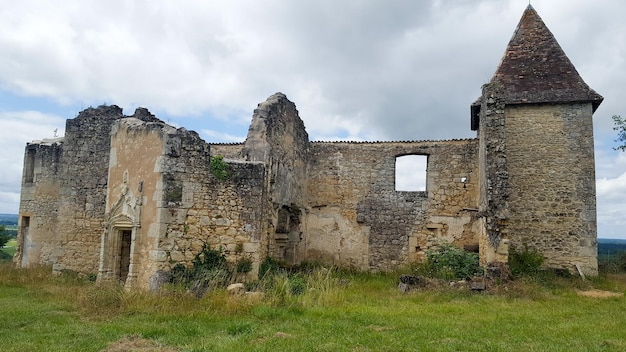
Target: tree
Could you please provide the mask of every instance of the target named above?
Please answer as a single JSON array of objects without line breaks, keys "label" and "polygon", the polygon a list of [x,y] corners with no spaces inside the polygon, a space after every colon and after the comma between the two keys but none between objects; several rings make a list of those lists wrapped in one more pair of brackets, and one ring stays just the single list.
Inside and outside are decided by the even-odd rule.
[{"label": "tree", "polygon": [[617,139],[614,140],[620,144],[614,148],[615,150],[626,151],[626,118],[622,119],[620,115],[613,115],[612,118],[614,122],[615,126],[614,125],[613,130],[617,131]]},{"label": "tree", "polygon": [[6,229],[4,225],[0,225],[0,249],[4,247],[5,245],[11,238],[8,234],[5,233],[5,229]]}]

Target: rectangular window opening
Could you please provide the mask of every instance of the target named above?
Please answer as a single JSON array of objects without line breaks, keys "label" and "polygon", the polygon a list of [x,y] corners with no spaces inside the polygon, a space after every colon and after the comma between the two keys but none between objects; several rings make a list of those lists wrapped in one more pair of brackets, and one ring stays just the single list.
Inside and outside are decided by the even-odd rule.
[{"label": "rectangular window opening", "polygon": [[398,191],[423,192],[427,191],[426,190],[427,163],[428,155],[404,155],[396,157],[395,182],[395,190]]}]

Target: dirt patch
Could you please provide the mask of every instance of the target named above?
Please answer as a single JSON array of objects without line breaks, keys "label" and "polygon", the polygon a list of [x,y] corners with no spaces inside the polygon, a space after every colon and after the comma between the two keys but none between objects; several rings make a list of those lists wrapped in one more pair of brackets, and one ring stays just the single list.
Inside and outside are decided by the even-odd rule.
[{"label": "dirt patch", "polygon": [[281,332],[276,332],[274,335],[274,337],[281,338],[287,338],[292,337],[292,335],[287,333]]},{"label": "dirt patch", "polygon": [[584,291],[580,291],[579,290],[578,295],[586,297],[599,298],[623,297],[624,295],[623,293],[607,291],[593,289],[591,290]]},{"label": "dirt patch", "polygon": [[368,328],[374,331],[380,332],[383,331],[391,330],[394,328],[386,326],[369,325]]},{"label": "dirt patch", "polygon": [[179,350],[171,347],[169,347],[155,341],[147,339],[137,336],[130,336],[109,344],[107,348],[100,352],[179,352]]}]

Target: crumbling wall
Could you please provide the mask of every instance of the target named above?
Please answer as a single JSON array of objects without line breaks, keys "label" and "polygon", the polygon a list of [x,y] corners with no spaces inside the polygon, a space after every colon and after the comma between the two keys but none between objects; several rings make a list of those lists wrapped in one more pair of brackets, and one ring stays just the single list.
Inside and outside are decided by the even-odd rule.
[{"label": "crumbling wall", "polygon": [[164,179],[164,190],[170,182],[176,188],[181,187],[181,198],[169,200],[166,193],[161,209],[161,221],[165,226],[165,233],[160,236],[159,255],[169,267],[170,263],[180,263],[189,265],[204,243],[210,244],[213,249],[220,249],[226,254],[227,260],[234,263],[244,259],[251,260],[254,273],[258,270],[260,262],[265,255],[266,246],[262,246],[262,228],[264,197],[265,169],[263,163],[253,162],[242,162],[225,160],[227,179],[220,180],[211,171],[211,151],[209,145],[200,139],[196,133],[179,129],[175,135],[169,135],[167,145],[177,152],[167,152],[163,161],[163,172],[173,172],[170,180]]},{"label": "crumbling wall", "polygon": [[[99,269],[99,261],[101,246],[101,236],[106,208],[107,182],[112,124],[125,116],[117,105],[84,109],[76,118],[67,120],[61,165],[59,219],[57,234],[60,239],[59,256],[53,266],[54,272],[67,269],[85,273],[97,273]],[[133,117],[147,121],[160,121],[143,109],[137,109]]]},{"label": "crumbling wall", "polygon": [[481,218],[480,253],[481,265],[486,265],[493,262],[508,262],[509,238],[508,226],[510,214],[509,198],[510,194],[510,189],[507,159],[507,147],[505,129],[505,106],[501,91],[502,87],[496,82],[483,86],[483,92],[480,104],[480,110],[479,121],[475,123],[474,129],[478,129],[479,149],[480,191],[479,212]]},{"label": "crumbling wall", "polygon": [[302,240],[302,209],[305,203],[303,197],[307,176],[307,158],[309,154],[309,139],[303,123],[294,104],[283,93],[275,93],[255,109],[247,137],[241,152],[241,158],[246,161],[264,162],[266,168],[265,183],[263,187],[267,191],[268,202],[265,206],[268,226],[263,229],[268,239],[269,252],[271,256],[285,260],[288,264],[297,264],[301,259],[304,250]]},{"label": "crumbling wall", "polygon": [[593,146],[592,107],[590,103],[567,104],[507,105],[505,110],[506,122],[507,165],[510,186],[509,215],[509,229],[511,244],[521,250],[526,245],[541,251],[546,258],[545,265],[552,267],[563,267],[575,272],[577,263],[585,273],[597,274],[597,260],[594,153]]},{"label": "crumbling wall", "polygon": [[59,200],[59,171],[61,160],[63,138],[59,138],[30,143],[25,147],[24,166],[18,223],[18,244],[14,262],[21,267],[27,267],[40,264],[51,265],[55,262],[59,253],[59,246],[57,232]]},{"label": "crumbling wall", "polygon": [[224,252],[228,261],[234,263],[244,259],[252,260],[253,270],[258,270],[260,260],[266,255],[261,234],[264,198],[264,164],[256,162],[226,161],[227,178],[219,181],[211,171],[211,148],[194,132],[175,128],[161,122],[145,122],[128,118],[120,120],[113,128],[111,147],[111,167],[109,171],[109,201],[107,217],[107,229],[103,235],[105,247],[101,261],[109,277],[115,277],[119,258],[119,244],[115,243],[116,228],[132,228],[133,234],[130,264],[127,286],[147,289],[153,276],[159,271],[168,271],[177,263],[189,266],[205,242]]},{"label": "crumbling wall", "polygon": [[[344,266],[350,266],[366,270],[388,270],[413,260],[419,260],[425,251],[440,240],[456,243],[460,245],[477,242],[475,218],[474,214],[477,207],[477,166],[476,162],[477,140],[460,141],[388,142],[365,143],[343,142],[328,143],[322,142],[312,143],[307,190],[306,243],[306,258],[310,260],[321,260]],[[411,154],[428,156],[427,184],[425,192],[404,192],[395,190],[395,167],[396,157]]]},{"label": "crumbling wall", "polygon": [[122,109],[116,106],[103,106],[96,108],[89,108],[79,113],[76,118],[67,120],[66,125],[61,168],[59,216],[57,235],[60,243],[58,260],[53,264],[53,271],[59,271],[65,269],[89,273],[96,273],[98,269],[98,260],[100,252],[100,237],[105,210],[110,139],[109,135],[112,123],[123,116]]}]

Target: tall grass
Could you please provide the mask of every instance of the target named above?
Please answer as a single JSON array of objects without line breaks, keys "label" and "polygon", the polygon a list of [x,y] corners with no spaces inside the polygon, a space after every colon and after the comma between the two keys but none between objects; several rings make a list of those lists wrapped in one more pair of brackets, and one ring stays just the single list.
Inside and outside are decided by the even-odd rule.
[{"label": "tall grass", "polygon": [[59,351],[99,351],[113,344],[123,351],[124,343],[131,344],[138,339],[152,341],[153,350],[201,351],[206,350],[269,351],[313,350],[322,351],[383,351],[387,350],[480,351],[544,351],[598,350],[618,351],[626,348],[623,329],[626,324],[626,303],[623,297],[600,300],[576,296],[576,291],[594,287],[626,293],[626,275],[604,276],[585,281],[575,278],[545,277],[540,279],[529,277],[503,284],[488,292],[477,294],[444,285],[434,290],[422,290],[402,293],[397,288],[399,274],[363,273],[318,267],[299,273],[281,272],[256,285],[263,295],[230,295],[223,289],[211,290],[200,299],[178,286],[169,287],[155,294],[139,291],[126,291],[119,285],[94,283],[70,272],[54,277],[48,267],[17,269],[3,264],[0,268],[0,300],[3,310],[0,320],[0,344],[2,351],[27,351],[36,350]]}]

